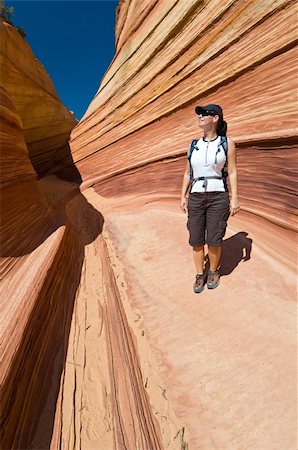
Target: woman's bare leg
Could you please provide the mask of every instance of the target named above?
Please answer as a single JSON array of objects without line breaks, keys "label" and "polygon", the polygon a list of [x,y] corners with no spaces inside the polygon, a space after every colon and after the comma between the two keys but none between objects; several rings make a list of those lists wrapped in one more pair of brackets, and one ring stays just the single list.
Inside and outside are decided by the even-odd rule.
[{"label": "woman's bare leg", "polygon": [[201,246],[197,247],[193,247],[193,256],[197,273],[202,275],[204,271],[204,256],[205,258],[204,250],[204,246]]},{"label": "woman's bare leg", "polygon": [[218,268],[221,255],[221,246],[216,247],[210,246],[208,246],[208,254],[210,266],[210,271],[215,272]]}]

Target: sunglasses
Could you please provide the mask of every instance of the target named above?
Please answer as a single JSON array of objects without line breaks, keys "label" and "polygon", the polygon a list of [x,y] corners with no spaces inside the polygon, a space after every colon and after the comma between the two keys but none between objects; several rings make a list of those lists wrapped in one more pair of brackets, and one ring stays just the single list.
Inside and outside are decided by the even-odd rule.
[{"label": "sunglasses", "polygon": [[213,111],[209,110],[204,110],[202,111],[201,111],[199,115],[200,115],[204,117],[211,116],[215,117],[213,116],[219,115],[217,114]]}]

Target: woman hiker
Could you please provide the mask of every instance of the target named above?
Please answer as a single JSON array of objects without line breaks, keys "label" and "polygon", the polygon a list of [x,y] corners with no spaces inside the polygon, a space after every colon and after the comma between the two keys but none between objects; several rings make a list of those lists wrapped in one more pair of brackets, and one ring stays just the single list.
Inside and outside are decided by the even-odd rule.
[{"label": "woman hiker", "polygon": [[[227,125],[223,118],[223,112],[221,106],[214,104],[210,104],[206,106],[198,106],[194,109],[199,118],[199,127],[203,130],[204,136],[198,140],[192,141],[189,152],[183,180],[180,206],[183,212],[188,212],[189,243],[193,248],[193,253],[197,274],[193,287],[195,294],[203,291],[206,281],[208,289],[213,289],[218,286],[220,279],[220,269],[219,264],[221,253],[222,240],[225,234],[228,217],[240,211],[237,194],[237,173],[235,144],[231,139],[226,137]],[[208,246],[209,269],[207,275],[204,264],[205,260],[204,246],[206,242]],[[231,191],[231,201],[229,195],[226,179],[225,165],[227,168]]]}]

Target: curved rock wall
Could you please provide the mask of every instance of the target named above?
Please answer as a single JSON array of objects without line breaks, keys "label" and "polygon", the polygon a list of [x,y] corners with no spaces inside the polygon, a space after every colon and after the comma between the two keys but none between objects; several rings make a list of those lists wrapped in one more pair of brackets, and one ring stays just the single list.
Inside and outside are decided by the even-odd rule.
[{"label": "curved rock wall", "polygon": [[[195,105],[213,102],[222,104],[229,127],[229,134],[238,145],[240,199],[243,208],[285,227],[293,228],[293,160],[297,147],[297,87],[295,66],[297,61],[295,7],[294,1],[229,1],[161,1],[155,2],[122,2],[119,7],[116,31],[117,50],[114,59],[84,117],[71,134],[72,155],[86,186],[100,184],[102,180],[114,178],[110,185],[122,185],[122,179],[131,169],[142,173],[142,166],[161,164],[165,158],[181,158],[180,175],[183,169],[183,161],[191,139],[200,135],[194,110]],[[150,179],[150,185],[156,180],[156,189],[180,192],[181,176],[171,176],[175,168],[175,163],[167,165],[168,178],[160,186],[159,168]],[[120,172],[122,178],[115,178]]]},{"label": "curved rock wall", "polygon": [[[65,214],[62,202],[54,209],[38,183],[36,169],[42,172],[53,166],[55,152],[66,146],[70,131],[76,122],[72,115],[61,103],[49,78],[41,64],[37,61],[27,43],[13,27],[1,20],[0,26],[1,42],[1,70],[0,113],[1,119],[0,142],[0,166],[1,178],[0,191],[1,239],[0,243],[1,291],[1,316],[0,331],[1,363],[1,448],[31,448],[42,410],[48,409],[47,430],[43,430],[47,440],[51,429],[51,416],[54,417],[55,405],[65,353],[64,347],[67,341],[74,298],[82,265],[83,245],[75,234]],[[69,198],[79,191],[77,186],[71,185]],[[66,260],[72,263],[72,267],[66,264]]]},{"label": "curved rock wall", "polygon": [[68,141],[71,130],[78,121],[61,102],[51,80],[43,66],[34,55],[30,47],[21,35],[12,26],[0,19],[0,48],[1,84],[9,93],[15,106],[16,110],[22,121],[25,140],[28,148],[31,161],[37,173],[43,173],[54,167],[58,170],[55,161],[57,157],[66,156],[69,152]]},{"label": "curved rock wall", "polygon": [[41,230],[40,243],[43,240],[51,217],[51,211],[47,203],[38,189],[36,181],[36,174],[29,159],[27,147],[24,139],[21,120],[17,113],[15,108],[9,95],[5,89],[1,87],[1,225],[2,229],[1,238],[1,256],[17,256],[32,250],[32,227],[36,226],[35,237],[37,238],[36,229]]},{"label": "curved rock wall", "polygon": [[62,205],[55,211],[48,202],[37,181],[37,175],[32,165],[24,138],[21,119],[6,89],[1,87],[0,117],[1,121],[0,146],[1,176],[0,192],[1,202],[0,264],[1,272],[1,320],[0,327],[1,369],[0,373],[1,385],[1,448],[30,448],[42,410],[48,405],[50,418],[55,410],[55,386],[58,391],[65,350],[68,336],[74,298],[82,265],[83,245],[77,237],[65,216]]}]

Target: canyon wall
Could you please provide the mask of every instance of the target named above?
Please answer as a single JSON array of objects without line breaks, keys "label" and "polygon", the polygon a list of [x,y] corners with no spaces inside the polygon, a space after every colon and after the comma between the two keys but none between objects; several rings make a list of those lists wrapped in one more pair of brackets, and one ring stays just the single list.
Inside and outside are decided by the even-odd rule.
[{"label": "canyon wall", "polygon": [[[1,448],[29,448],[42,412],[47,404],[51,410],[55,396],[55,383],[58,390],[65,353],[75,292],[78,284],[84,246],[76,237],[61,203],[54,209],[39,185],[37,172],[42,173],[54,166],[55,154],[61,150],[70,154],[68,144],[69,133],[77,121],[61,102],[46,71],[35,57],[26,41],[14,28],[1,20],[0,26],[1,42],[1,94],[0,113],[1,117],[0,152],[1,183],[0,187],[1,207],[1,240],[0,244],[1,262],[1,316],[0,335],[1,357]],[[80,190],[73,183],[70,187],[70,198]],[[43,433],[47,441],[49,428]],[[65,259],[73,265],[67,266]]]},{"label": "canyon wall", "polygon": [[63,156],[71,163],[69,159],[69,148],[68,143],[70,132],[78,121],[73,115],[61,102],[50,78],[42,64],[37,60],[30,47],[22,36],[17,32],[13,26],[0,19],[0,32],[1,36],[0,47],[1,83],[9,94],[22,121],[24,136],[32,163],[35,170],[38,174],[46,172],[54,166],[57,171],[56,158]]}]

